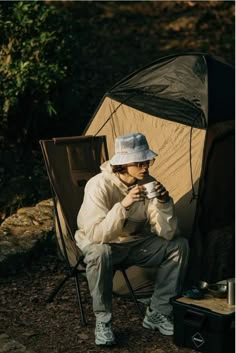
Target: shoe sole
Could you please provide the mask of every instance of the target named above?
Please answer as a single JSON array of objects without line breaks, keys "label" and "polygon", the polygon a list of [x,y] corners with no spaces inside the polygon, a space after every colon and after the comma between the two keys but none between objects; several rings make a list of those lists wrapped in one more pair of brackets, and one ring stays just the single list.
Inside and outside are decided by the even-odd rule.
[{"label": "shoe sole", "polygon": [[160,333],[167,336],[171,336],[175,333],[172,331],[168,331],[161,328],[162,327],[153,326],[150,324],[144,321],[143,323],[143,327],[147,329],[153,330],[154,331],[159,330]]},{"label": "shoe sole", "polygon": [[96,345],[99,346],[112,346],[116,344],[116,342],[114,341],[107,341],[103,342],[105,341],[100,341],[96,339],[95,342]]}]

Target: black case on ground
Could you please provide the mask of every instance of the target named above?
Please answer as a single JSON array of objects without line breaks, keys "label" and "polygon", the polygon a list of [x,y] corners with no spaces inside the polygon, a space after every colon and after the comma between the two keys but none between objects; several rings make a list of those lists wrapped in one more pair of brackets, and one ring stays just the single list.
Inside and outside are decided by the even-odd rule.
[{"label": "black case on ground", "polygon": [[[201,306],[199,299],[198,301],[198,305],[191,304],[183,302],[185,298],[177,298],[172,299],[174,320],[174,342],[177,346],[188,347],[200,352],[207,353],[235,353],[235,316],[234,307],[229,310],[231,312],[221,313]],[[223,305],[222,308],[226,306],[222,301]],[[182,302],[178,301],[182,299]]]}]

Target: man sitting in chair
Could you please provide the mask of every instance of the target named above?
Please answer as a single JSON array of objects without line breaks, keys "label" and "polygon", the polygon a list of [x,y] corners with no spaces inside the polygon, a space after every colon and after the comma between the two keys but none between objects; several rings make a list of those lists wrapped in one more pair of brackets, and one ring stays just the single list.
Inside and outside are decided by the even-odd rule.
[{"label": "man sitting in chair", "polygon": [[163,335],[173,335],[172,308],[170,299],[180,292],[187,263],[189,250],[187,240],[179,236],[176,216],[173,201],[165,187],[159,182],[155,180],[156,197],[148,199],[143,184],[146,179],[150,181],[149,168],[154,162],[154,158],[158,155],[150,149],[145,136],[140,133],[131,133],[117,138],[115,142],[115,155],[101,166],[101,173],[91,178],[86,185],[83,203],[78,214],[78,229],[75,235],[77,245],[82,251],[85,257],[86,269],[88,283],[93,302],[93,310],[96,318],[95,341],[96,345],[115,345],[115,338],[112,328],[112,300],[113,266],[121,263],[128,267],[133,265],[156,268],[157,274],[153,294],[143,322],[143,327],[153,330],[158,329]]}]

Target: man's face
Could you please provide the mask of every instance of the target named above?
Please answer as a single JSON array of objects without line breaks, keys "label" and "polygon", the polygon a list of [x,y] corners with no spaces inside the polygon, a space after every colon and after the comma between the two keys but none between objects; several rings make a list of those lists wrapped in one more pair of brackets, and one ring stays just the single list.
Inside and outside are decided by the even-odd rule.
[{"label": "man's face", "polygon": [[134,178],[138,180],[143,180],[148,174],[149,176],[149,161],[145,162],[139,163],[134,163],[127,165],[127,173]]}]

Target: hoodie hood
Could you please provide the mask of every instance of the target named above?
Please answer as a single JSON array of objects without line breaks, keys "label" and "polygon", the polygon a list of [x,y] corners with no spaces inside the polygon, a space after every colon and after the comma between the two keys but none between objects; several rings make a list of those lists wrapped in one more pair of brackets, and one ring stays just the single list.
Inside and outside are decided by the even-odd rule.
[{"label": "hoodie hood", "polygon": [[113,173],[110,161],[105,161],[100,167],[101,171],[104,176],[105,179],[108,180],[112,181],[120,190],[123,193],[121,194],[127,195],[127,194],[130,189],[130,188],[123,183],[115,173]]}]

